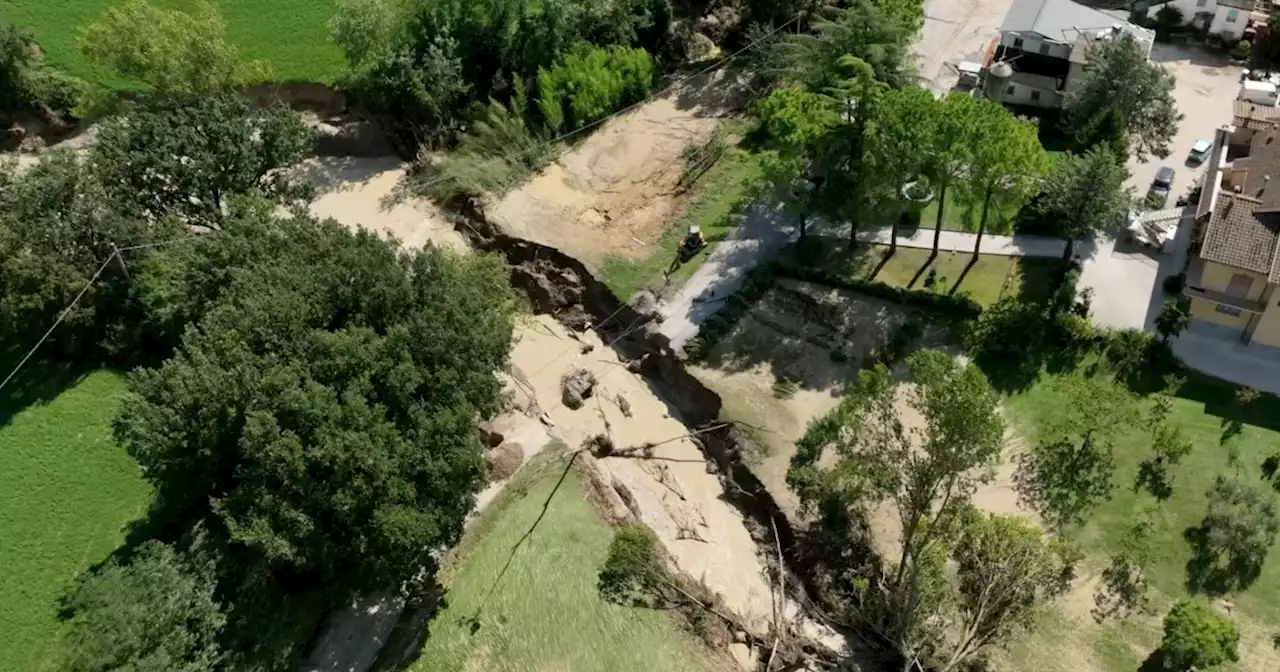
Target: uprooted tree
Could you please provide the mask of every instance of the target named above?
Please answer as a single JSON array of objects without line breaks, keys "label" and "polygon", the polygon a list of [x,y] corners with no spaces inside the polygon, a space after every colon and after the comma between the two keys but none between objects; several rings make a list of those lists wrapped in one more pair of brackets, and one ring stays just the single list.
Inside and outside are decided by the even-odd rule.
[{"label": "uprooted tree", "polygon": [[[1037,532],[1014,521],[980,516],[968,502],[1000,457],[1004,427],[997,410],[997,396],[981,371],[934,350],[922,350],[907,358],[908,381],[898,385],[883,366],[861,373],[856,389],[833,412],[815,422],[800,442],[787,480],[805,506],[822,511],[824,525],[841,525],[857,519],[866,520],[871,509],[888,501],[895,510],[902,533],[882,571],[859,567],[852,594],[848,595],[850,616],[859,618],[896,648],[908,670],[921,663],[952,671],[1027,622],[1033,606],[1056,594],[1072,558]],[[1013,549],[1017,557],[1017,571],[1005,571],[998,548]],[[819,466],[820,457],[829,449],[839,457],[830,467]],[[948,557],[961,567],[957,580],[949,576]],[[961,632],[948,632],[941,621],[962,622]]]}]

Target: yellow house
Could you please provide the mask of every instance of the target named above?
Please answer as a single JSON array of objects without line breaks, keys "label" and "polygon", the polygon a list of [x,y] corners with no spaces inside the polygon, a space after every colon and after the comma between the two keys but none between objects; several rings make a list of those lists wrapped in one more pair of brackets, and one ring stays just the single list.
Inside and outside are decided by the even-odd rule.
[{"label": "yellow house", "polygon": [[[1280,181],[1280,150],[1261,154],[1250,152],[1247,174],[1237,174],[1240,180],[1233,190],[1223,189],[1216,196],[1196,254],[1189,264],[1184,294],[1190,299],[1190,311],[1193,318],[1237,330],[1243,342],[1280,347],[1280,194],[1280,182],[1270,186],[1272,165]],[[1264,161],[1275,153],[1276,162]]]}]

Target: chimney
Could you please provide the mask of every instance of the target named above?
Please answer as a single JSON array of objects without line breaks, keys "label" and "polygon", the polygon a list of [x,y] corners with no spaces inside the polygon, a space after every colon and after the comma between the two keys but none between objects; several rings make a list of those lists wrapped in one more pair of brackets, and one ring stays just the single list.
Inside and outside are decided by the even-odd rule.
[{"label": "chimney", "polygon": [[1258,187],[1256,195],[1254,196],[1258,197],[1262,196],[1269,183],[1271,176],[1268,174],[1262,176],[1262,184]]}]

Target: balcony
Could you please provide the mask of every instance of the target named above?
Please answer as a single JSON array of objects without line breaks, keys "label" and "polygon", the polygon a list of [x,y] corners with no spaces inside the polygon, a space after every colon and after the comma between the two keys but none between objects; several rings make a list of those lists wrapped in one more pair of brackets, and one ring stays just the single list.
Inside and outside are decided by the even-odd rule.
[{"label": "balcony", "polygon": [[1205,261],[1194,256],[1187,271],[1186,284],[1182,293],[1189,298],[1208,300],[1223,308],[1222,312],[1239,315],[1236,311],[1258,314],[1265,312],[1266,306],[1265,302],[1248,300],[1219,291],[1207,288],[1202,285],[1202,278]]}]

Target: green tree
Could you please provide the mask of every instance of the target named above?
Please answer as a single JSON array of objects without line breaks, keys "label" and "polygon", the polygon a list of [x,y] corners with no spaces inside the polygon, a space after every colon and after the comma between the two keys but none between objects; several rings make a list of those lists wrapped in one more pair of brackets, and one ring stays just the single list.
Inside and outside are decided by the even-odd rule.
[{"label": "green tree", "polygon": [[1152,154],[1163,159],[1170,154],[1169,144],[1183,115],[1178,112],[1173,95],[1175,83],[1173,74],[1159,64],[1149,60],[1144,46],[1128,33],[1122,33],[1112,39],[1094,42],[1089,52],[1089,67],[1085,69],[1078,82],[1068,90],[1063,110],[1071,136],[1077,136],[1083,128],[1109,108],[1114,108],[1125,121],[1130,144],[1139,160]]},{"label": "green tree", "polygon": [[208,568],[196,566],[168,546],[152,540],[142,544],[127,563],[112,562],[80,580],[63,605],[70,621],[61,669],[70,672],[116,672],[126,670],[141,672],[213,672],[224,669],[227,657],[217,643],[227,619],[215,596],[215,580]]},{"label": "green tree", "polygon": [[998,103],[983,98],[975,107],[974,137],[972,141],[972,156],[966,183],[971,198],[982,198],[982,207],[974,250],[975,263],[980,251],[981,240],[988,225],[990,208],[994,198],[998,204],[1021,204],[1040,190],[1040,180],[1049,169],[1049,158],[1038,138],[1038,130],[1034,123],[1014,117]]},{"label": "green tree", "polygon": [[1111,617],[1124,617],[1136,613],[1151,613],[1150,602],[1147,596],[1149,585],[1147,570],[1155,556],[1152,541],[1159,513],[1157,508],[1149,507],[1134,525],[1122,535],[1119,550],[1110,556],[1108,565],[1101,573],[1101,580],[1095,594],[1095,606],[1092,612],[1096,622],[1100,622]]},{"label": "green tree", "polygon": [[539,109],[552,134],[576,129],[599,121],[622,107],[640,101],[651,92],[657,72],[655,63],[650,55],[642,49],[612,47],[607,49],[594,49],[570,54],[550,69],[540,69],[537,76]]},{"label": "green tree", "polygon": [[966,95],[954,94],[949,96],[936,106],[933,112],[937,119],[932,128],[934,134],[927,147],[925,162],[927,173],[937,191],[937,207],[932,257],[938,253],[948,191],[950,187],[971,174],[982,131],[980,124],[986,115],[983,110],[991,110],[989,101],[976,99]]},{"label": "green tree", "polygon": [[806,224],[813,197],[808,191],[798,191],[807,179],[811,164],[824,164],[818,153],[830,151],[828,138],[840,123],[836,100],[796,87],[788,87],[775,90],[752,106],[752,112],[769,141],[771,150],[765,162],[765,172],[784,202],[799,213],[800,221],[800,239],[804,240],[807,232]]},{"label": "green tree", "polygon": [[870,64],[855,56],[846,56],[838,62],[842,77],[841,81],[828,92],[840,110],[841,124],[832,134],[821,159],[820,169],[824,175],[823,190],[819,195],[819,207],[833,219],[850,223],[849,246],[855,246],[858,230],[869,222],[878,221],[883,209],[875,190],[883,188],[870,168],[871,136],[887,86],[875,78],[874,70]]},{"label": "green tree", "polygon": [[820,16],[813,22],[811,31],[789,35],[772,46],[776,53],[773,59],[782,71],[775,73],[788,83],[799,83],[812,91],[825,91],[839,84],[841,79],[839,62],[848,55],[871,64],[877,79],[893,87],[902,87],[910,83],[914,70],[910,54],[911,47],[923,23],[923,8],[916,0],[874,0],[854,3],[842,8],[829,7],[820,10]]},{"label": "green tree", "polygon": [[1179,335],[1190,323],[1189,301],[1183,299],[1169,299],[1164,302],[1155,320],[1155,325],[1163,343],[1167,343],[1170,339]]},{"label": "green tree", "polygon": [[1264,489],[1252,487],[1233,478],[1218,476],[1207,492],[1208,506],[1201,524],[1187,534],[1192,546],[1193,557],[1188,563],[1189,584],[1197,590],[1217,594],[1246,588],[1256,581],[1280,529],[1280,519],[1273,494]]},{"label": "green tree", "polygon": [[[845,399],[836,410],[812,424],[799,443],[787,480],[806,506],[841,507],[865,516],[872,507],[891,502],[903,532],[884,573],[862,579],[864,611],[859,614],[894,644],[907,661],[921,657],[937,634],[932,627],[952,591],[945,568],[946,553],[968,512],[968,502],[978,483],[999,459],[1004,429],[997,410],[998,398],[983,374],[976,367],[958,363],[943,351],[921,350],[907,358],[908,384],[899,386],[883,366],[861,373],[856,391]],[[830,448],[839,458],[829,467],[818,466],[823,453]],[[905,407],[920,419],[907,425],[900,410]]]},{"label": "green tree", "polygon": [[887,90],[880,99],[868,142],[862,174],[868,177],[871,184],[862,191],[870,204],[882,204],[878,209],[893,221],[890,250],[896,250],[898,228],[897,219],[903,207],[902,189],[909,183],[927,178],[927,153],[937,135],[938,116],[936,112],[938,103],[928,91],[917,87]]},{"label": "green tree", "polygon": [[1045,428],[1046,440],[1033,447],[1020,461],[1016,477],[1020,497],[1034,506],[1049,523],[1060,529],[1080,523],[1093,508],[1110,498],[1113,488],[1114,461],[1112,442],[1132,405],[1125,393],[1111,383],[1094,377],[1070,376],[1054,382],[1068,400],[1060,417]]},{"label": "green tree", "polygon": [[1124,183],[1128,176],[1127,170],[1107,148],[1095,147],[1082,154],[1067,154],[1058,158],[1044,183],[1044,187],[1037,201],[1038,215],[1051,222],[1059,234],[1067,240],[1063,259],[1071,259],[1076,240],[1095,236],[1122,226],[1132,205],[1132,195]]},{"label": "green tree", "polygon": [[991,515],[973,512],[966,520],[952,555],[955,561],[958,591],[958,638],[945,656],[946,663],[939,668],[944,672],[960,669],[984,649],[1006,642],[1015,632],[1031,627],[1036,610],[1052,599],[1066,592],[1079,554],[1068,546],[1048,538],[1033,525],[1018,517]]},{"label": "green tree", "polygon": [[1176,602],[1165,617],[1163,624],[1164,633],[1160,649],[1166,668],[1180,671],[1203,670],[1229,662],[1239,661],[1238,649],[1239,635],[1235,625],[1231,620],[1215,613],[1206,605],[1198,601],[1183,599]]},{"label": "green tree", "polygon": [[271,74],[269,66],[263,61],[245,61],[227,38],[225,21],[211,3],[201,0],[192,12],[159,8],[143,0],[125,0],[121,5],[107,9],[99,20],[83,28],[80,35],[80,48],[87,57],[124,77],[139,80],[159,94],[207,95],[246,85],[268,80]]},{"label": "green tree", "polygon": [[115,119],[105,123],[89,158],[97,179],[120,198],[126,212],[135,216],[153,218],[173,215],[191,227],[219,228],[229,197],[252,193],[283,201],[306,196],[306,191],[289,181],[283,171],[299,162],[311,148],[312,137],[296,113],[281,106],[255,111],[240,99],[225,94],[193,98],[169,98],[147,101],[125,119]]},{"label": "green tree", "polygon": [[237,259],[237,269],[204,262],[179,279],[145,282],[168,289],[165,299],[178,314],[200,312],[183,306],[201,303],[220,278],[227,283],[194,327],[187,327],[178,352],[161,367],[135,370],[116,427],[116,435],[155,485],[161,507],[180,519],[207,515],[249,566],[261,564],[274,578],[315,581],[336,596],[348,590],[393,586],[430,558],[429,551],[455,542],[485,472],[473,421],[497,412],[501,395],[494,373],[504,367],[512,338],[514,301],[501,261],[488,255],[465,259],[435,248],[403,254],[392,241],[303,216],[276,218],[265,202],[242,216],[229,218],[223,231],[153,258],[146,270],[175,268],[165,254]]},{"label": "green tree", "polygon": [[1076,130],[1074,138],[1076,152],[1083,152],[1095,146],[1103,146],[1109,149],[1118,157],[1127,157],[1129,153],[1127,124],[1123,112],[1114,104],[1099,111]]}]

